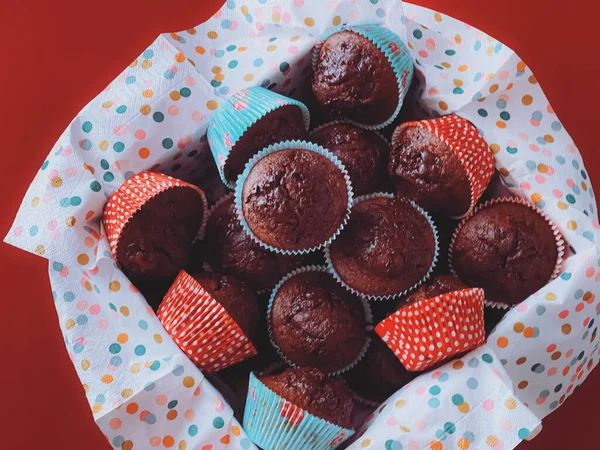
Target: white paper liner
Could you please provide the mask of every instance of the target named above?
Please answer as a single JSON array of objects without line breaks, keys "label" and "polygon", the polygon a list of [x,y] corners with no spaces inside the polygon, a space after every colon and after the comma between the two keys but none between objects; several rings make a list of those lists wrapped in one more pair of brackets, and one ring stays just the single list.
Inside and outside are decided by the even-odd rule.
[{"label": "white paper liner", "polygon": [[[292,141],[284,141],[270,146],[264,149],[257,154],[248,162],[244,171],[239,177],[236,183],[235,196],[235,205],[241,225],[251,238],[265,249],[278,253],[290,255],[297,255],[309,253],[320,249],[332,242],[345,226],[349,218],[350,210],[354,196],[351,181],[348,173],[341,161],[334,155],[326,149],[316,144],[306,141],[294,140]],[[343,174],[346,183],[348,196],[347,209],[346,215],[335,233],[322,243],[316,246],[304,249],[294,250],[281,249],[270,245],[263,242],[253,233],[245,219],[243,214],[242,195],[245,182],[253,167],[257,162],[269,154],[288,149],[298,149],[311,151],[321,155],[330,160]]]},{"label": "white paper liner", "polygon": [[[478,206],[465,216],[455,230],[449,245],[448,257],[448,261],[451,273],[455,276],[459,278],[453,266],[453,261],[452,257],[454,250],[455,241],[458,234],[466,222],[470,219],[477,213],[482,210],[491,205],[501,203],[511,203],[524,205],[529,207],[543,217],[553,230],[557,248],[557,261],[553,272],[548,282],[556,278],[560,273],[565,252],[565,242],[558,227],[554,222],[545,212],[538,208],[532,203],[520,197],[504,197],[502,198],[496,198],[489,200]],[[512,309],[520,303],[512,305],[500,302],[494,302],[486,299],[484,305],[490,307],[505,310]]]},{"label": "white paper liner", "polygon": [[[309,272],[321,272],[330,274],[326,266],[305,266],[294,270],[282,278],[273,290],[268,304],[267,313],[267,318],[268,332],[271,343],[278,353],[281,358],[291,367],[297,367],[297,365],[288,359],[274,340],[271,317],[272,307],[273,303],[278,291],[285,282],[299,274]],[[355,366],[365,355],[371,342],[371,338],[367,334],[364,346],[358,354],[354,361],[341,369],[327,374],[330,376],[335,376],[346,372]],[[370,306],[366,300],[358,297],[363,307],[365,318],[365,329],[367,333],[373,330],[373,318]]]},{"label": "white paper liner", "polygon": [[[439,255],[439,238],[437,229],[431,217],[427,212],[412,201],[405,200],[412,206],[422,214],[430,225],[434,236],[435,244],[434,256],[430,267],[428,271],[422,278],[422,279],[411,287],[395,294],[379,296],[375,295],[362,293],[345,282],[336,270],[332,261],[330,253],[330,245],[327,246],[324,251],[327,267],[330,272],[341,285],[354,294],[365,299],[378,301],[394,299],[405,295],[416,288],[429,279],[437,263]],[[376,193],[358,197],[354,200],[353,207],[361,202],[375,198],[383,197],[392,199],[395,195],[388,193]]]}]

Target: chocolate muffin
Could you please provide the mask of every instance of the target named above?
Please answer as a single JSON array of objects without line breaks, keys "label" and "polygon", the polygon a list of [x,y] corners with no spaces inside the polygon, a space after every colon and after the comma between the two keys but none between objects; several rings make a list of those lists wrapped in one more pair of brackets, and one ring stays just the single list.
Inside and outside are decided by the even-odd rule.
[{"label": "chocolate muffin", "polygon": [[459,159],[450,147],[426,129],[419,126],[409,126],[395,130],[388,167],[389,178],[397,194],[411,199],[430,212],[456,217],[468,212],[471,202],[471,188],[469,178]]},{"label": "chocolate muffin", "polygon": [[424,300],[430,299],[434,297],[451,292],[470,288],[455,277],[450,275],[438,275],[420,286],[412,293],[398,302],[398,307],[401,307],[407,304],[418,302]]},{"label": "chocolate muffin", "polygon": [[366,323],[364,309],[361,301],[342,288],[328,272],[310,271],[295,275],[283,283],[273,299],[270,317],[273,342],[293,365],[315,367],[327,373],[331,373],[344,369],[358,358],[367,341],[365,329]]},{"label": "chocolate muffin", "polygon": [[301,265],[301,258],[296,256],[289,256],[268,251],[255,242],[243,229],[240,223],[234,205],[233,194],[226,199],[220,202],[212,209],[206,225],[203,242],[203,255],[210,267],[214,270],[234,277],[245,282],[257,291],[271,290],[283,276]]},{"label": "chocolate muffin", "polygon": [[377,192],[386,187],[387,172],[386,170],[389,147],[386,141],[375,132],[358,128],[348,123],[337,123],[333,122],[313,131],[309,139],[332,152],[344,165],[350,177],[355,195],[362,195]]},{"label": "chocolate muffin", "polygon": [[434,223],[438,234],[439,249],[438,262],[434,270],[434,274],[446,274],[450,272],[450,268],[448,260],[449,256],[449,249],[452,238],[456,229],[460,223],[460,219],[453,219],[439,214],[432,217]]},{"label": "chocolate muffin", "polygon": [[253,340],[256,334],[257,325],[259,320],[259,309],[255,293],[244,283],[226,275],[208,272],[203,272],[190,275],[215,299],[220,303],[249,339]]},{"label": "chocolate muffin", "polygon": [[288,369],[277,375],[263,375],[258,378],[267,388],[286,400],[315,416],[346,429],[351,429],[351,417],[353,406],[352,395],[343,381],[336,379],[330,378],[318,369],[305,367]]},{"label": "chocolate muffin", "polygon": [[393,352],[378,336],[373,336],[370,346],[364,358],[345,377],[350,388],[362,397],[373,402],[380,403],[384,401],[417,376],[416,373],[407,371]]},{"label": "chocolate muffin", "polygon": [[347,214],[349,194],[345,174],[330,159],[314,151],[303,149],[283,149],[269,154],[257,161],[251,169],[242,187],[241,202],[243,216],[249,228],[258,240],[272,247],[285,251],[301,251],[320,246],[333,236],[342,225]]},{"label": "chocolate muffin", "polygon": [[198,233],[205,213],[203,199],[194,189],[184,188],[174,188],[162,192],[147,201],[129,220],[122,231],[119,239],[116,258],[123,271],[134,284],[147,280],[171,280],[189,263],[192,244]]},{"label": "chocolate muffin", "polygon": [[382,51],[368,38],[354,31],[346,30],[331,35],[321,46],[312,81],[312,90],[317,100],[330,117],[346,117],[366,125],[374,125],[384,122],[393,115],[398,105],[400,93],[397,78],[389,61]]},{"label": "chocolate muffin", "polygon": [[424,215],[406,200],[382,196],[368,199],[354,205],[349,222],[338,238],[329,246],[329,258],[333,269],[346,285],[364,295],[380,297],[397,295],[419,283],[428,273],[434,261],[436,250],[436,240],[433,229]]},{"label": "chocolate muffin", "polygon": [[559,257],[556,239],[552,227],[542,215],[528,205],[506,201],[504,202],[487,204],[480,210],[463,221],[456,233],[451,253],[453,268],[460,279],[467,285],[484,288],[486,300],[511,305],[519,303],[544,286],[551,279]]},{"label": "chocolate muffin", "polygon": [[283,141],[295,139],[305,139],[308,134],[304,124],[303,114],[301,109],[295,105],[286,105],[272,111],[260,119],[249,128],[233,146],[224,166],[224,173],[227,180],[235,182],[237,178],[243,171],[246,164],[256,153],[272,144]]}]

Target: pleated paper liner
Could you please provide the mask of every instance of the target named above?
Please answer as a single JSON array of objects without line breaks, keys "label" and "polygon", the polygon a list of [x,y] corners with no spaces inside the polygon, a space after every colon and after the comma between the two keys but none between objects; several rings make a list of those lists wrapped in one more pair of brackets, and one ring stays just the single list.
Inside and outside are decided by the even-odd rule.
[{"label": "pleated paper liner", "polygon": [[216,300],[193,278],[186,271],[181,271],[160,306],[158,312],[158,317],[165,329],[184,353],[202,370],[210,372],[218,371],[256,355],[256,350],[248,338],[222,305]]},{"label": "pleated paper liner", "polygon": [[438,118],[405,123],[399,126],[394,132],[392,138],[392,146],[394,146],[403,130],[410,127],[419,127],[427,130],[451,148],[463,167],[468,177],[471,189],[471,201],[469,209],[459,218],[463,217],[473,210],[479,199],[485,191],[494,173],[495,167],[495,159],[488,145],[475,126],[465,119],[456,115],[449,115]]},{"label": "pleated paper liner", "polygon": [[[297,365],[287,358],[275,341],[273,334],[271,317],[273,302],[279,290],[283,284],[298,274],[309,272],[318,272],[329,273],[328,269],[324,266],[305,266],[294,270],[282,278],[273,290],[267,308],[267,321],[269,337],[272,345],[276,349],[279,356],[283,361],[291,367],[297,367]],[[335,376],[343,374],[353,368],[365,355],[370,345],[371,339],[367,336],[363,347],[352,362],[339,370],[328,373],[326,374],[330,376]],[[372,325],[373,319],[371,309],[366,299],[359,298],[363,307],[365,317],[366,331],[368,332],[373,329]]]},{"label": "pleated paper liner", "polygon": [[203,191],[196,186],[160,173],[150,172],[141,172],[127,179],[109,198],[104,207],[103,216],[103,223],[113,257],[117,263],[117,250],[122,231],[134,214],[142,208],[144,204],[159,194],[172,189],[192,189],[201,196],[203,206],[202,211],[202,221],[198,233],[200,237],[208,216],[207,211],[207,201]]},{"label": "pleated paper liner", "polygon": [[224,168],[230,153],[235,145],[246,131],[261,119],[271,112],[286,105],[293,105],[299,107],[302,113],[304,125],[308,132],[310,121],[310,114],[308,108],[302,103],[260,87],[250,87],[241,90],[232,95],[228,100],[219,107],[212,117],[207,132],[208,142],[222,180],[231,189],[235,189],[235,180],[228,180],[225,175]]},{"label": "pleated paper liner", "polygon": [[313,72],[316,67],[323,42],[332,35],[345,30],[354,32],[364,36],[376,45],[378,49],[382,51],[392,67],[398,82],[398,104],[392,115],[386,120],[378,124],[372,125],[364,124],[348,119],[349,122],[363,128],[373,130],[382,129],[391,124],[397,117],[403,105],[404,99],[412,81],[414,70],[414,61],[407,47],[400,37],[388,29],[378,25],[362,25],[358,26],[341,26],[335,27],[320,36],[320,41],[315,45],[312,55],[312,62]]},{"label": "pleated paper liner", "polygon": [[[297,140],[285,141],[270,146],[262,150],[253,157],[247,164],[244,171],[239,177],[236,183],[234,202],[241,224],[243,228],[253,240],[266,249],[278,253],[290,255],[297,255],[309,253],[320,249],[329,244],[341,231],[345,226],[349,218],[350,210],[354,196],[351,181],[347,171],[341,161],[334,155],[326,149],[316,144],[310,142]],[[347,212],[342,222],[336,231],[324,241],[318,245],[308,248],[295,250],[281,249],[268,244],[262,241],[253,233],[243,215],[242,194],[245,182],[255,164],[263,158],[272,153],[288,149],[308,150],[323,156],[332,162],[343,174],[346,183],[347,191]]]},{"label": "pleated paper liner", "polygon": [[405,305],[376,326],[375,331],[396,355],[408,371],[422,371],[456,355],[476,348],[485,342],[484,311],[484,291],[479,288],[468,288]]},{"label": "pleated paper liner", "polygon": [[[548,281],[555,279],[560,274],[565,252],[566,244],[558,227],[548,214],[538,208],[532,203],[520,197],[505,197],[492,199],[476,207],[467,214],[456,228],[450,242],[448,256],[450,270],[454,276],[458,276],[453,266],[453,255],[456,238],[461,229],[467,221],[480,211],[491,205],[501,203],[509,203],[520,204],[529,207],[543,217],[552,229],[555,239],[557,250],[557,259],[555,267]],[[492,308],[508,310],[516,306],[504,303],[485,300],[485,305]]]},{"label": "pleated paper liner", "polygon": [[[391,300],[405,295],[419,286],[430,278],[437,263],[439,255],[439,239],[437,229],[431,217],[427,212],[412,201],[407,202],[423,215],[431,227],[434,236],[435,244],[435,250],[433,259],[430,267],[427,273],[419,281],[409,288],[397,293],[386,295],[374,295],[361,292],[349,285],[339,274],[335,268],[331,257],[329,244],[324,251],[326,263],[328,270],[342,286],[354,294],[362,298],[370,300]],[[392,199],[395,195],[388,193],[374,193],[355,198],[352,207],[364,201],[379,197],[383,197]]]},{"label": "pleated paper liner", "polygon": [[355,433],[353,430],[343,428],[326,420],[316,416],[286,400],[269,389],[251,372],[243,424],[244,428],[250,439],[257,445],[265,450],[313,450],[334,449]]}]

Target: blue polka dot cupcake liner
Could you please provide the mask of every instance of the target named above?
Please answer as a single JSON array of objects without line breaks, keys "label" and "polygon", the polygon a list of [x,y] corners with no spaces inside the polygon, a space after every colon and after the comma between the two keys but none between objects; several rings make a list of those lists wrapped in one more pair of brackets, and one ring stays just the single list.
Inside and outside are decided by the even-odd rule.
[{"label": "blue polka dot cupcake liner", "polygon": [[[455,230],[449,245],[448,260],[450,270],[453,275],[459,278],[453,264],[453,254],[457,236],[465,223],[477,213],[489,206],[500,203],[511,203],[524,205],[530,208],[543,217],[552,229],[556,244],[557,250],[557,259],[555,267],[548,281],[549,282],[559,276],[565,254],[566,245],[559,228],[550,216],[529,201],[520,197],[511,197],[495,198],[487,201],[479,205],[465,216]],[[504,303],[491,301],[486,299],[484,303],[486,307],[503,310],[508,310],[514,308],[518,304],[512,305]]]},{"label": "blue polka dot cupcake liner", "polygon": [[[351,205],[352,205],[354,196],[349,174],[340,160],[328,150],[316,144],[310,142],[297,140],[285,141],[270,146],[262,150],[253,157],[247,164],[244,171],[237,179],[234,195],[234,202],[242,227],[252,239],[264,248],[277,253],[292,255],[306,254],[324,248],[338,236],[345,226],[349,218]],[[297,250],[291,250],[278,248],[261,241],[251,230],[243,214],[243,201],[242,196],[244,184],[252,169],[256,163],[268,155],[272,153],[290,149],[295,149],[312,151],[325,157],[331,161],[343,174],[347,188],[347,209],[345,217],[336,231],[320,244],[309,248]]]},{"label": "blue polka dot cupcake liner", "polygon": [[235,180],[228,180],[225,173],[226,162],[233,148],[247,130],[270,112],[287,105],[297,106],[301,110],[305,129],[308,130],[310,123],[310,114],[308,108],[302,103],[293,99],[283,96],[262,87],[249,87],[241,90],[232,95],[228,100],[221,105],[213,115],[210,121],[207,132],[208,142],[222,181],[233,190],[235,186]]},{"label": "blue polka dot cupcake liner", "polygon": [[[297,365],[287,358],[287,357],[276,343],[273,334],[271,317],[273,302],[280,288],[290,279],[299,274],[309,272],[318,272],[329,273],[327,266],[305,266],[294,270],[282,278],[273,290],[268,303],[267,312],[267,319],[268,333],[271,344],[276,350],[280,358],[288,365],[292,367],[297,367]],[[339,370],[327,374],[330,376],[337,376],[347,372],[358,364],[366,354],[371,342],[371,338],[367,336],[364,346],[352,362]],[[359,297],[362,305],[365,317],[366,331],[369,332],[373,330],[373,317],[371,309],[366,299]]]},{"label": "blue polka dot cupcake liner", "polygon": [[[427,273],[415,284],[409,288],[397,293],[389,295],[372,295],[363,293],[350,286],[338,273],[332,261],[329,244],[324,250],[324,254],[328,270],[341,285],[354,294],[362,298],[376,301],[385,300],[389,300],[401,297],[407,294],[428,280],[436,266],[439,256],[439,238],[437,229],[430,215],[422,208],[412,201],[406,201],[408,203],[420,213],[421,213],[431,227],[434,236],[435,244],[434,257]],[[379,197],[394,198],[394,195],[390,193],[376,193],[358,197],[354,200],[353,207],[364,201]]]},{"label": "blue polka dot cupcake liner", "polygon": [[360,26],[340,26],[332,28],[320,36],[320,41],[315,45],[312,55],[312,64],[313,70],[316,68],[321,48],[326,39],[335,34],[342,31],[351,31],[359,34],[367,38],[381,50],[391,65],[397,79],[399,92],[398,97],[398,104],[392,115],[387,119],[381,123],[372,125],[364,124],[348,119],[350,123],[352,123],[360,127],[373,130],[382,129],[391,124],[397,117],[403,105],[404,99],[411,84],[414,72],[414,60],[410,54],[410,51],[400,37],[390,30],[381,26],[375,25],[362,25]]},{"label": "blue polka dot cupcake liner", "polygon": [[249,381],[249,386],[243,422],[244,428],[250,439],[257,445],[265,450],[311,450],[334,449],[354,434],[353,430],[344,428],[316,416],[286,400],[272,391],[259,380],[252,372]]}]

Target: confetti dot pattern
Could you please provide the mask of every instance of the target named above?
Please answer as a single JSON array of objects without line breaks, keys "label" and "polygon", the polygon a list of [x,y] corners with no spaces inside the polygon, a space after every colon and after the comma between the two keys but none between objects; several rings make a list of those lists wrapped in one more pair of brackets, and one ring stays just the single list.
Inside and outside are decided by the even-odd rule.
[{"label": "confetti dot pattern", "polygon": [[[462,357],[462,368],[449,363],[421,376],[379,408],[357,434],[351,449],[425,449],[430,447],[467,449],[512,448],[539,426],[539,420],[560,407],[596,366],[600,357],[598,343],[600,236],[595,194],[579,151],[544,95],[530,68],[509,48],[483,32],[443,14],[394,0],[349,1],[280,0],[274,4],[265,0],[229,0],[213,18],[189,30],[163,34],[144,50],[69,124],[40,166],[5,241],[48,259],[50,280],[65,344],[84,389],[93,416],[112,448],[250,449],[254,446],[221,396],[171,338],[138,291],[115,265],[101,219],[106,199],[137,172],[154,171],[186,181],[204,179],[214,163],[205,135],[214,111],[235,92],[255,85],[294,99],[310,75],[311,52],[321,34],[331,27],[347,24],[384,24],[401,37],[415,62],[412,93],[404,101],[428,120],[456,113],[476,127],[493,153],[502,184],[514,194],[529,200],[555,221],[565,239],[565,258],[560,275],[525,302],[512,309],[489,337],[488,344]],[[508,398],[516,399],[516,409],[505,408]],[[109,290],[112,280],[120,282],[118,291]],[[463,402],[456,405],[451,398],[460,394]]]}]

